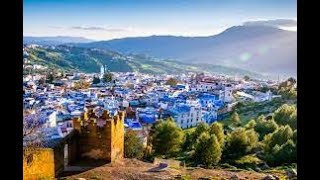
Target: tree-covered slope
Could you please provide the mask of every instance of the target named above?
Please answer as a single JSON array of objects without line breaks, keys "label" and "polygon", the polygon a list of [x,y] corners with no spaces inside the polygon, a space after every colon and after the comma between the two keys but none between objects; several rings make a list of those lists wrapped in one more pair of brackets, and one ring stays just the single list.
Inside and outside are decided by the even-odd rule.
[{"label": "tree-covered slope", "polygon": [[57,68],[69,71],[76,71],[92,73],[93,72],[100,72],[100,65],[106,65],[110,71],[119,72],[138,72],[154,74],[158,74],[162,73],[173,74],[189,72],[208,72],[229,75],[247,75],[253,77],[259,77],[259,74],[240,69],[214,65],[204,64],[189,64],[175,61],[155,59],[155,58],[145,55],[126,55],[105,49],[85,48],[63,45],[51,47],[44,47],[46,46],[31,48],[27,48],[27,53],[29,54],[27,57],[31,64],[38,64],[46,66],[50,68]]}]

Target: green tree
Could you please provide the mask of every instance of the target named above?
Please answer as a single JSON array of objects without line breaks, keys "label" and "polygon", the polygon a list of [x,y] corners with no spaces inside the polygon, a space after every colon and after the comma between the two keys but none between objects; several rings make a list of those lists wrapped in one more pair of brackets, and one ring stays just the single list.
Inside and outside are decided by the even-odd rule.
[{"label": "green tree", "polygon": [[265,136],[263,142],[265,146],[265,152],[272,152],[272,150],[276,145],[280,146],[293,138],[293,132],[290,126],[288,125],[284,126],[279,127],[275,132],[274,132]]},{"label": "green tree", "polygon": [[94,77],[92,83],[92,84],[96,84],[100,83],[100,78],[98,77]]},{"label": "green tree", "polygon": [[254,119],[250,120],[245,126],[245,129],[251,129],[255,128],[256,124],[257,124],[255,120]]},{"label": "green tree", "polygon": [[229,134],[227,135],[225,147],[223,153],[223,159],[227,161],[230,161],[235,160],[241,157],[250,153],[257,145],[258,139],[258,135],[253,129],[247,130],[243,128],[237,128]]},{"label": "green tree", "polygon": [[290,115],[289,119],[289,123],[288,123],[292,129],[297,129],[297,110],[296,110]]},{"label": "green tree", "polygon": [[295,78],[292,77],[288,78],[287,82],[288,81],[292,84],[296,84],[297,80]]},{"label": "green tree", "polygon": [[200,135],[200,136],[196,146],[195,152],[193,156],[194,160],[197,164],[202,164],[208,167],[215,165],[220,161],[222,153],[221,146],[220,148],[220,143],[218,142],[218,138],[213,134],[211,135],[207,132],[205,132]]},{"label": "green tree", "polygon": [[291,127],[295,129],[297,125],[297,110],[295,106],[293,105],[284,104],[275,111],[274,115],[274,119],[277,123],[277,124],[281,125],[285,125],[289,124]]},{"label": "green tree", "polygon": [[276,144],[271,150],[264,158],[264,159],[269,165],[274,166],[279,166],[284,164],[295,163],[297,160],[297,152],[296,145],[293,141],[289,139],[286,143],[282,144],[283,145]]},{"label": "green tree", "polygon": [[246,75],[247,76],[245,76],[242,78],[246,81],[249,81],[250,79],[250,77]]},{"label": "green tree", "polygon": [[281,165],[285,163],[291,163],[296,162],[296,158],[297,154],[296,149],[296,132],[298,131],[293,132],[290,126],[286,125],[287,126],[282,126],[280,127],[274,132],[265,136],[263,142],[263,147],[264,153],[262,157],[268,164],[272,166],[276,166]]},{"label": "green tree", "polygon": [[47,78],[47,83],[51,83],[55,80],[55,76],[54,76],[53,72],[48,73],[50,74],[47,74],[46,80]]},{"label": "green tree", "polygon": [[281,83],[280,84],[278,90],[278,94],[280,94],[284,99],[295,100],[297,99],[297,91],[295,87],[296,81],[297,83],[296,79],[295,79],[291,77],[287,80]]},{"label": "green tree", "polygon": [[189,149],[194,149],[195,142],[198,140],[200,136],[203,132],[208,132],[209,130],[209,125],[206,123],[201,122],[201,123],[198,124],[198,125],[193,132],[191,138],[192,136],[192,140],[194,143],[191,145],[194,146]]},{"label": "green tree", "polygon": [[167,121],[160,120],[155,126],[153,137],[153,147],[155,151],[155,154],[162,155],[171,156],[179,152],[181,146],[183,141],[183,137],[184,135],[182,129],[179,127],[177,125],[174,121],[170,120],[165,120]]},{"label": "green tree", "polygon": [[293,135],[293,137],[292,138],[294,143],[297,144],[297,130],[294,130]]},{"label": "green tree", "polygon": [[290,78],[285,81],[280,83],[279,88],[279,89],[283,88],[288,89],[294,88],[293,87],[296,83],[297,82],[296,79],[295,79],[291,77],[292,78]]},{"label": "green tree", "polygon": [[45,77],[44,79],[43,77],[39,79],[39,83],[40,85],[44,85],[45,83]]},{"label": "green tree", "polygon": [[257,118],[256,127],[255,125],[254,129],[259,135],[259,140],[263,140],[264,136],[275,131],[278,127],[277,123],[272,119],[270,120],[266,120],[265,116],[262,115]]},{"label": "green tree", "polygon": [[113,79],[113,74],[110,72],[108,72],[104,74],[103,78],[104,82],[111,82]]},{"label": "green tree", "polygon": [[188,151],[192,150],[193,145],[194,143],[193,139],[192,134],[191,132],[186,132],[184,141],[182,147],[182,148],[184,151]]},{"label": "green tree", "polygon": [[296,100],[297,98],[297,90],[295,90],[295,89],[291,87],[287,88],[285,87],[281,87],[278,92],[278,95],[279,93],[282,97],[282,98],[290,100]]},{"label": "green tree", "polygon": [[63,78],[67,77],[66,76],[65,72],[63,71],[62,70],[60,74],[61,76],[59,77]]},{"label": "green tree", "polygon": [[266,86],[264,86],[260,88],[260,91],[265,93],[269,90],[271,90]]},{"label": "green tree", "polygon": [[132,130],[127,130],[124,137],[124,145],[125,157],[128,158],[137,158],[139,159],[143,157],[143,151],[144,151],[143,147],[143,143],[141,138],[139,137],[138,136],[137,132]]},{"label": "green tree", "polygon": [[216,136],[221,148],[225,147],[224,146],[225,140],[225,136],[224,131],[223,124],[217,122],[213,122],[215,123],[211,124],[209,131],[210,135],[214,135]]},{"label": "green tree", "polygon": [[235,126],[239,126],[241,124],[241,120],[238,113],[235,111],[234,111],[231,116],[230,119],[233,125]]},{"label": "green tree", "polygon": [[175,86],[177,85],[178,81],[177,79],[173,78],[169,78],[166,83],[166,85]]}]

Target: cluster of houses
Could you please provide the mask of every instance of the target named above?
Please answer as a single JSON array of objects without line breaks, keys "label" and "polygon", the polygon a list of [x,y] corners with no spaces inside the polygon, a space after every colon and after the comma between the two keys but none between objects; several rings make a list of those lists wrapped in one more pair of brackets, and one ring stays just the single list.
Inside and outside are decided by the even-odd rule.
[{"label": "cluster of houses", "polygon": [[24,78],[24,94],[23,105],[25,109],[30,109],[35,112],[29,113],[25,116],[31,119],[36,115],[40,114],[42,118],[41,122],[47,138],[60,138],[65,136],[72,130],[72,119],[81,115],[88,110],[87,107],[96,107],[108,110],[114,116],[121,110],[125,110],[127,113],[125,120],[125,128],[139,131],[142,137],[145,137],[151,125],[160,119],[166,119],[170,117],[183,129],[187,128],[196,127],[199,123],[204,122],[209,124],[222,119],[232,108],[238,101],[247,100],[251,100],[257,102],[270,100],[275,97],[270,91],[264,93],[257,90],[262,84],[254,82],[253,83],[221,77],[187,74],[182,76],[176,77],[181,83],[171,86],[166,84],[167,80],[173,76],[165,75],[152,75],[137,73],[113,73],[114,82],[110,83],[91,84],[90,88],[76,90],[72,88],[74,83],[82,79],[91,83],[94,77],[101,77],[106,71],[106,67],[102,66],[100,74],[82,74],[84,73],[67,74],[66,77],[56,81],[51,84],[40,84],[41,75],[26,75]]}]

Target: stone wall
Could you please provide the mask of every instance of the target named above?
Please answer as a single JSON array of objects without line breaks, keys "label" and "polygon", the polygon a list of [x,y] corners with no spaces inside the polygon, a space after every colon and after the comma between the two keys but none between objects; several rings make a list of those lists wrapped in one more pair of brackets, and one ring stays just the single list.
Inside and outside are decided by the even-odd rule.
[{"label": "stone wall", "polygon": [[111,123],[111,161],[115,161],[124,157],[124,112],[120,112],[122,113],[114,119]]},{"label": "stone wall", "polygon": [[23,157],[23,178],[24,180],[28,180],[44,178],[51,178],[55,177],[55,168],[54,157],[54,153],[53,149],[47,148],[41,148],[32,153],[28,155]]},{"label": "stone wall", "polygon": [[81,118],[75,119],[73,120],[74,124],[74,127],[78,134],[78,138],[77,139],[78,143],[77,148],[78,153],[78,157],[82,159],[101,160],[105,161],[110,162],[123,158],[124,154],[124,112],[119,112],[117,116],[111,118],[108,112],[104,110],[102,117],[97,118],[91,109],[89,112],[84,114]]},{"label": "stone wall", "polygon": [[91,113],[85,114],[81,117],[73,120],[75,130],[72,135],[62,141],[53,148],[40,148],[36,150],[36,152],[31,155],[24,156],[23,161],[23,179],[28,180],[46,178],[53,178],[64,169],[64,145],[68,143],[68,158],[69,164],[81,159],[102,160],[107,162],[111,162],[124,158],[124,112],[119,112],[117,116],[111,118],[108,112],[104,111],[102,118],[96,118],[91,110]]},{"label": "stone wall", "polygon": [[32,150],[33,151],[27,154],[28,155],[23,156],[23,179],[26,180],[31,179],[52,178],[56,176],[59,172],[63,171],[64,165],[64,157],[63,146],[59,145],[54,148],[39,148]]},{"label": "stone wall", "polygon": [[78,155],[77,150],[78,147],[77,134],[74,134],[72,137],[72,138],[67,141],[68,147],[68,164],[71,165],[78,159]]},{"label": "stone wall", "polygon": [[55,173],[56,175],[63,171],[64,167],[64,148],[63,144],[59,144],[58,146],[54,147],[54,161]]}]

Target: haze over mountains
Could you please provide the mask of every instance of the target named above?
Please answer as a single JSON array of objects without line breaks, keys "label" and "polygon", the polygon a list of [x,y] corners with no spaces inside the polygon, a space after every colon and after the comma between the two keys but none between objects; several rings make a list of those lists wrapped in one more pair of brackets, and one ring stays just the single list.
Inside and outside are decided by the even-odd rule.
[{"label": "haze over mountains", "polygon": [[93,40],[88,39],[81,37],[60,36],[48,37],[38,37],[28,36],[24,36],[23,39],[23,43],[26,44],[31,44],[48,45],[56,45],[68,43],[86,43],[93,42]]},{"label": "haze over mountains", "polygon": [[280,75],[296,76],[297,68],[297,33],[294,31],[289,31],[278,28],[279,26],[296,25],[296,21],[288,20],[273,20],[271,21],[264,21],[248,22],[241,26],[234,26],[217,35],[204,37],[159,36],[140,37],[116,39],[105,41],[100,41],[88,43],[74,43],[75,46],[90,48],[100,48],[109,49],[127,54],[145,54],[164,59],[170,59],[187,63],[201,63],[235,67],[275,76]]}]

